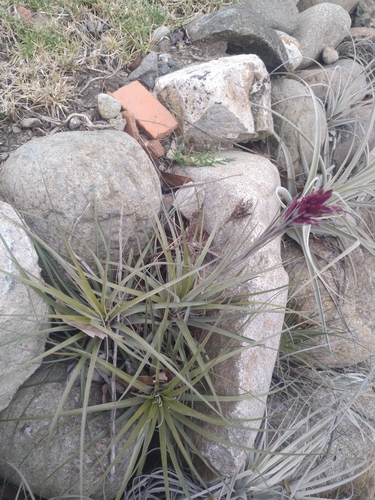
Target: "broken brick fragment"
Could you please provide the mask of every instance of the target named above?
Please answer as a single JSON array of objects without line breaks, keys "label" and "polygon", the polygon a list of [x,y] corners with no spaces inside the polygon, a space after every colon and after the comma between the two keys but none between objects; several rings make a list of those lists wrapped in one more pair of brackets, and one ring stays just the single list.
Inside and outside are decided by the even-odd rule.
[{"label": "broken brick fragment", "polygon": [[139,142],[140,138],[138,128],[136,123],[135,114],[130,111],[126,110],[121,112],[122,117],[126,120],[125,132],[127,133]]},{"label": "broken brick fragment", "polygon": [[140,143],[141,145],[151,158],[155,160],[159,158],[164,155],[165,155],[165,151],[160,141],[156,140],[142,140],[141,138]]},{"label": "broken brick fragment", "polygon": [[135,115],[131,112],[126,110],[121,113],[126,122],[125,132],[132,136],[139,143],[149,156],[151,159],[155,159],[159,158],[165,154],[165,151],[159,140],[150,140],[142,139],[139,134],[138,128],[136,122]]},{"label": "broken brick fragment", "polygon": [[17,7],[18,14],[26,21],[30,23],[34,22],[33,21],[32,13],[26,8],[22,6],[18,6],[20,7]]},{"label": "broken brick fragment", "polygon": [[121,102],[123,109],[134,114],[137,124],[145,133],[145,134],[153,139],[161,139],[171,134],[178,126],[178,122],[170,112],[159,102],[155,96],[151,93],[137,81],[131,83],[120,88],[116,91],[112,93],[108,92],[108,94],[116,98]]}]

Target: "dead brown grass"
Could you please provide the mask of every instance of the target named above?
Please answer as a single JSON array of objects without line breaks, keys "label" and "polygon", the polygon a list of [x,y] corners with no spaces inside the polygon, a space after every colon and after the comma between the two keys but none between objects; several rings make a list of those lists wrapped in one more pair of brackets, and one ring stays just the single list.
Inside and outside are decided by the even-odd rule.
[{"label": "dead brown grass", "polygon": [[79,72],[96,70],[108,75],[119,69],[124,69],[141,52],[145,53],[149,50],[153,31],[162,24],[173,29],[201,14],[209,12],[228,4],[228,0],[135,0],[131,1],[105,0],[50,0],[30,0],[24,4],[34,16],[34,22],[30,23],[20,16],[15,5],[8,0],[0,4],[0,28],[1,38],[0,61],[0,119],[10,115],[14,117],[19,110],[27,108],[37,109],[44,108],[52,116],[64,115],[68,110],[70,102],[75,95]]}]

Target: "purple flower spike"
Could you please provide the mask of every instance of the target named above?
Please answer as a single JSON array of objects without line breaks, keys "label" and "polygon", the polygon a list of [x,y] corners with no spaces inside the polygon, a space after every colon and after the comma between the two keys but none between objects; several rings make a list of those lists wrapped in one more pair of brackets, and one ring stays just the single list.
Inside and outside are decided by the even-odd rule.
[{"label": "purple flower spike", "polygon": [[319,226],[318,219],[326,215],[342,210],[340,206],[329,206],[325,205],[332,195],[332,190],[326,190],[321,189],[309,195],[294,199],[277,220],[262,233],[255,241],[247,251],[247,257],[256,253],[257,251],[275,238],[281,236],[287,231],[299,225],[312,225]]},{"label": "purple flower spike", "polygon": [[317,219],[325,215],[341,210],[340,206],[328,206],[324,204],[331,198],[332,190],[323,191],[325,190],[320,189],[309,195],[299,198],[294,199],[283,214],[283,218],[287,223],[288,228],[292,227],[296,224],[302,224],[319,226]]}]

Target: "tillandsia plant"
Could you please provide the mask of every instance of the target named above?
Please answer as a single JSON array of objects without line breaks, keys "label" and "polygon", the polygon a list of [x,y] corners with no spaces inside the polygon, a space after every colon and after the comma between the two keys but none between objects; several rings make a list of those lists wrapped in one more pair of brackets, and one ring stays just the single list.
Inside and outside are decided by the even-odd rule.
[{"label": "tillandsia plant", "polygon": [[[277,188],[277,194],[283,207],[294,206],[299,195],[298,186],[302,184],[301,199],[305,199],[314,193],[330,193],[330,197],[325,200],[328,207],[341,206],[341,212],[334,210],[317,225],[308,221],[303,225],[296,225],[286,229],[286,235],[293,239],[302,249],[310,276],[320,317],[322,332],[328,332],[320,292],[319,282],[329,291],[329,287],[325,282],[323,273],[341,259],[347,258],[353,268],[351,252],[360,245],[375,255],[375,245],[371,233],[362,221],[363,211],[373,211],[375,196],[375,157],[369,154],[368,145],[371,132],[375,122],[375,109],[373,80],[371,76],[371,65],[364,66],[361,74],[348,78],[346,84],[335,93],[331,88],[327,88],[327,96],[324,104],[329,134],[321,144],[321,129],[318,108],[322,104],[315,96],[312,88],[301,80],[311,97],[315,111],[315,139],[313,144],[297,126],[272,109],[274,114],[295,130],[300,141],[304,140],[314,149],[311,163],[307,164],[301,147],[300,152],[304,175],[298,177],[290,154],[281,136],[274,134],[283,153],[286,164],[287,176],[286,187]],[[331,164],[330,137],[339,128],[359,120],[354,113],[364,107],[369,110],[368,123],[361,140],[355,145],[356,136],[353,135],[352,158],[348,155],[345,161],[339,165]],[[334,237],[341,251],[340,255],[322,269],[310,249],[310,238],[313,234],[319,238]]]},{"label": "tillandsia plant", "polygon": [[[130,454],[128,467],[119,484],[116,498],[120,498],[134,474],[139,475],[144,470],[150,446],[157,446],[164,477],[165,497],[170,498],[168,471],[173,466],[187,497],[189,493],[184,484],[183,468],[188,468],[194,479],[204,485],[192,456],[199,456],[207,467],[211,467],[196,447],[191,437],[191,431],[231,447],[246,449],[243,445],[226,441],[203,429],[199,422],[208,422],[212,425],[251,429],[252,422],[247,419],[225,418],[220,404],[227,399],[216,392],[211,377],[212,369],[223,361],[257,345],[255,341],[223,329],[222,322],[241,317],[249,320],[259,312],[274,311],[270,303],[266,308],[250,295],[226,295],[225,290],[254,278],[264,271],[225,277],[226,271],[242,264],[284,229],[285,222],[282,216],[249,251],[238,253],[243,241],[237,241],[225,255],[215,256],[210,250],[214,235],[205,232],[201,218],[196,214],[185,227],[181,218],[165,214],[163,221],[156,219],[154,233],[138,257],[129,256],[117,263],[110,260],[111,251],[108,244],[105,263],[92,254],[92,262],[86,263],[76,255],[69,236],[61,229],[68,257],[64,258],[28,228],[24,227],[34,243],[45,271],[45,281],[34,280],[17,262],[19,275],[1,271],[33,288],[51,306],[49,349],[32,360],[45,364],[69,360],[69,377],[55,414],[33,416],[26,413],[21,417],[11,417],[1,422],[22,421],[29,419],[51,419],[50,427],[38,446],[45,449],[44,464],[47,481],[53,481],[54,470],[48,468],[48,448],[57,438],[56,432],[60,421],[74,416],[79,418],[80,446],[73,458],[79,458],[79,484],[82,497],[88,496],[102,487],[104,481],[116,477],[116,467],[124,455]],[[103,428],[98,438],[86,440],[86,430],[89,422],[99,413],[110,411],[109,442],[91,464],[87,466],[86,451],[106,432]],[[82,407],[74,410],[66,410],[64,406],[73,387],[79,380],[82,391]],[[217,333],[227,338],[227,347],[207,352],[206,346],[212,336]],[[86,488],[85,479],[98,464],[105,462],[109,455],[108,467]],[[90,404],[91,386],[98,383],[103,386],[102,404]],[[22,461],[32,461],[34,450],[26,450]],[[241,400],[256,397],[250,393],[231,397]],[[11,249],[1,238],[11,257],[15,259]],[[210,410],[210,416],[199,410],[202,406]],[[73,485],[69,484],[61,495],[68,494]],[[260,422],[254,422],[254,429],[258,428]],[[103,235],[103,242],[110,241]]]},{"label": "tillandsia plant", "polygon": [[[43,444],[47,450],[55,435],[59,420],[76,414],[81,420],[81,433],[79,454],[81,495],[89,495],[100,488],[105,479],[115,477],[116,466],[125,454],[130,453],[129,465],[118,489],[117,499],[121,497],[133,475],[140,475],[144,469],[149,448],[157,442],[164,480],[165,498],[172,498],[169,483],[169,466],[175,470],[185,496],[190,495],[183,471],[186,466],[194,479],[204,488],[204,483],[194,464],[193,455],[197,455],[210,468],[210,464],[200,454],[187,429],[231,447],[247,448],[219,438],[199,425],[202,421],[218,426],[249,429],[250,421],[225,418],[221,410],[221,403],[226,398],[216,393],[211,377],[212,369],[223,360],[256,346],[256,342],[222,329],[222,321],[237,317],[250,317],[258,312],[257,303],[249,302],[251,295],[225,295],[226,289],[252,279],[260,273],[222,277],[230,269],[242,265],[262,247],[291,228],[309,223],[318,224],[321,219],[339,210],[326,204],[332,193],[320,191],[294,201],[245,251],[237,252],[244,242],[238,240],[224,256],[213,255],[209,250],[215,233],[210,235],[204,230],[202,218],[197,213],[185,227],[181,218],[165,214],[163,222],[156,218],[155,231],[138,257],[129,256],[124,262],[110,262],[110,249],[108,245],[106,262],[101,262],[93,252],[90,266],[75,254],[69,237],[61,230],[69,258],[63,258],[44,241],[25,226],[37,250],[46,273],[44,282],[36,281],[18,264],[20,276],[12,275],[37,291],[52,308],[49,349],[34,360],[69,359],[69,378]],[[96,442],[86,442],[85,431],[91,415],[111,410],[110,442],[90,466],[84,466],[85,449]],[[66,411],[64,405],[73,386],[79,379],[82,387],[82,409]],[[109,455],[109,466],[88,490],[84,490],[85,475]],[[211,346],[209,356],[205,346],[216,332],[227,337],[227,347],[216,355]],[[94,382],[103,384],[102,405],[89,405],[91,387]],[[209,416],[198,409],[203,405],[211,410]],[[239,399],[252,398],[252,395],[239,395]],[[46,460],[44,466],[53,479]]]},{"label": "tillandsia plant", "polygon": [[[326,498],[339,498],[343,500],[350,500],[347,496],[337,496],[336,492],[353,481],[373,466],[373,461],[364,460],[338,471],[333,470],[333,466],[338,465],[336,456],[326,454],[332,434],[339,426],[340,420],[344,414],[343,410],[330,412],[321,408],[313,411],[307,407],[295,410],[292,418],[293,409],[288,401],[289,410],[279,415],[279,428],[275,429],[268,422],[271,415],[264,419],[264,427],[260,433],[256,449],[250,452],[237,474],[224,481],[218,481],[205,489],[194,482],[189,475],[185,475],[184,483],[189,492],[187,497],[182,487],[179,479],[172,469],[167,472],[171,491],[171,499],[176,500],[204,499],[219,500],[322,500]],[[163,471],[159,468],[149,474],[135,478],[131,487],[127,492],[126,500],[159,500],[165,498],[164,493]],[[352,412],[347,406],[346,411]]]}]

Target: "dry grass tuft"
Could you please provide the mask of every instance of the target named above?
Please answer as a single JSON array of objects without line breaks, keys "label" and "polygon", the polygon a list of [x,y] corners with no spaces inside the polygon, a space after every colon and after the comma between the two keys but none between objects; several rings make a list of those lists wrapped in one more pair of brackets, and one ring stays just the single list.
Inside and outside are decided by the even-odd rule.
[{"label": "dry grass tuft", "polygon": [[33,15],[33,22],[29,22],[20,16],[15,5],[11,1],[7,0],[0,4],[0,92],[2,99],[0,103],[0,117],[15,115],[20,107],[37,108],[45,108],[53,116],[66,113],[69,102],[74,96],[78,72],[99,69],[109,74],[114,72],[116,68],[124,68],[141,52],[146,54],[150,47],[152,31],[163,24],[173,29],[201,14],[213,11],[231,2],[227,0],[149,0],[73,0],[29,0],[25,5]]}]

